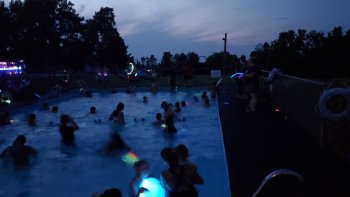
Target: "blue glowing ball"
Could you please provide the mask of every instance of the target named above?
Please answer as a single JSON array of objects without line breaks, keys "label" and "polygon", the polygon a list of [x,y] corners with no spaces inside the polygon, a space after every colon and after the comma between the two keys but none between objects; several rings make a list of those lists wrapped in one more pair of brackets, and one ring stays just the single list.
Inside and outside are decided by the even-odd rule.
[{"label": "blue glowing ball", "polygon": [[164,197],[165,195],[165,191],[163,187],[158,179],[151,177],[153,178],[148,178],[144,179],[140,185],[140,187],[143,187],[147,189],[148,190],[140,194],[140,197]]}]

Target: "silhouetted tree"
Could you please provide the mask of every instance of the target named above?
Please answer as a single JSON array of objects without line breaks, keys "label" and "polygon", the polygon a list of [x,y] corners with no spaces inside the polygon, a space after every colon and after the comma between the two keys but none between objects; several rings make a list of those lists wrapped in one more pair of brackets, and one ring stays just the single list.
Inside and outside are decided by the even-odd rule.
[{"label": "silhouetted tree", "polygon": [[79,16],[74,8],[74,4],[65,0],[58,0],[58,3],[55,16],[56,16],[56,30],[59,37],[59,41],[58,46],[59,48],[56,61],[65,68],[71,68],[77,70],[83,67],[85,58],[87,54],[86,48],[84,47],[83,32],[83,26],[82,21],[83,23],[84,18]]},{"label": "silhouetted tree", "polygon": [[117,64],[121,68],[126,65],[126,63],[129,59],[127,53],[127,48],[123,40],[120,36],[116,28],[116,24],[114,18],[115,16],[112,8],[105,7],[100,9],[100,11],[96,12],[92,19],[87,20],[85,34],[86,45],[88,48],[91,60],[95,61],[99,66],[103,67],[109,64]]},{"label": "silhouetted tree", "polygon": [[0,26],[2,27],[0,31],[0,60],[3,59],[9,58],[9,51],[11,50],[10,48],[9,41],[11,33],[10,28],[10,13],[8,8],[6,6],[5,8],[5,3],[2,1],[0,1]]},{"label": "silhouetted tree", "polygon": [[173,57],[171,53],[172,52],[165,52],[164,51],[163,56],[161,60],[161,64],[164,69],[167,69],[172,67],[173,65]]},{"label": "silhouetted tree", "polygon": [[183,53],[177,54],[179,53],[175,54],[173,58],[175,66],[176,64],[178,68],[182,69],[184,68],[187,61],[187,56]]},{"label": "silhouetted tree", "polygon": [[322,32],[311,31],[308,34],[306,30],[298,30],[297,33],[292,30],[280,33],[278,39],[271,42],[271,44],[266,43],[262,45],[258,45],[255,50],[258,62],[265,69],[270,69],[273,67],[280,67],[284,73],[300,76],[316,78],[320,78],[343,77],[350,76],[349,64],[347,63],[348,51],[350,51],[349,39],[347,33],[344,34],[341,27],[336,27],[328,34],[326,38]]}]

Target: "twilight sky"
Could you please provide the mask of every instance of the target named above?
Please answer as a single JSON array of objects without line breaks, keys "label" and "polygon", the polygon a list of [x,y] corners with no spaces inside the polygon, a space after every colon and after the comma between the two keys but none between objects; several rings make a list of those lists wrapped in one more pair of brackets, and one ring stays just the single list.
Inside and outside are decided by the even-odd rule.
[{"label": "twilight sky", "polygon": [[269,42],[277,38],[279,33],[283,31],[302,29],[321,31],[327,33],[336,26],[342,26],[344,31],[350,29],[350,0],[171,0],[69,0],[75,4],[75,8],[79,14],[87,19],[102,7],[110,7],[114,9],[118,30],[128,46],[128,51],[137,58],[154,54],[160,60],[164,51],[169,51],[173,54],[182,52],[186,53],[192,51],[201,56],[208,56],[215,52],[223,51],[224,45],[224,33],[228,34],[227,50],[232,54],[247,55],[260,43]]}]

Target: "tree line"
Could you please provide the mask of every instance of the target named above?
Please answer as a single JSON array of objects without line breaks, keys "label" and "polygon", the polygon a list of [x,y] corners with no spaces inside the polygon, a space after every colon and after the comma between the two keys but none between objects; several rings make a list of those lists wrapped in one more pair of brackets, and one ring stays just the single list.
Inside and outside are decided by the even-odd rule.
[{"label": "tree line", "polygon": [[334,27],[334,29],[326,35],[322,32],[313,31],[307,32],[306,30],[300,29],[296,31],[292,30],[280,33],[277,39],[271,42],[258,45],[255,49],[257,63],[264,69],[270,70],[275,67],[280,68],[285,73],[302,77],[315,78],[335,78],[350,77],[350,71],[349,57],[350,53],[350,29],[344,33],[341,27]]},{"label": "tree line", "polygon": [[113,8],[104,7],[94,13],[92,18],[86,20],[77,13],[72,2],[65,0],[24,0],[23,2],[19,0],[12,0],[7,8],[4,1],[0,1],[0,60],[15,60],[24,59],[30,71],[47,71],[68,68],[75,70],[80,70],[85,64],[95,65],[103,67],[108,66],[112,67],[125,65],[131,58],[127,51],[127,47],[117,30]]}]

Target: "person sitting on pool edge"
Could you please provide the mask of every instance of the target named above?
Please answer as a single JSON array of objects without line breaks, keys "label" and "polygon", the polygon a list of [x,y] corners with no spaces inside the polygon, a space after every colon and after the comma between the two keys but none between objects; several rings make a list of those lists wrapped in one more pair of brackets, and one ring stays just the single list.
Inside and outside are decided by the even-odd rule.
[{"label": "person sitting on pool edge", "polygon": [[216,98],[218,90],[216,84],[215,80],[214,83],[213,81],[210,87],[211,95],[210,93],[211,98]]},{"label": "person sitting on pool edge", "polygon": [[31,146],[25,145],[27,140],[25,136],[23,135],[18,135],[11,146],[7,147],[0,155],[0,158],[8,159],[12,159],[13,163],[14,164],[16,168],[22,168],[27,167],[30,163],[29,157],[31,156],[35,156],[38,152],[33,148]]},{"label": "person sitting on pool edge", "polygon": [[75,140],[75,137],[74,132],[79,129],[79,127],[73,119],[73,118],[68,115],[64,114],[60,116],[61,124],[59,128],[60,133],[62,137],[62,142],[67,145],[73,144]]}]

